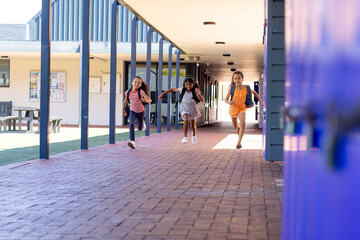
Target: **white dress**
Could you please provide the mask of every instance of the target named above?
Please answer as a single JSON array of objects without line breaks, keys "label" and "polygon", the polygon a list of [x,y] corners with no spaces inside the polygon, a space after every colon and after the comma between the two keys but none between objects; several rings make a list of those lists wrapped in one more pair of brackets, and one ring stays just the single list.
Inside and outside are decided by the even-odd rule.
[{"label": "white dress", "polygon": [[[198,105],[194,99],[193,98],[192,92],[190,92],[190,93],[186,91],[184,94],[183,98],[180,105],[180,112],[183,119],[184,114],[188,114],[189,116],[189,120],[193,120],[198,118],[201,117],[201,113],[199,109]],[[182,88],[181,90],[180,88],[180,94],[181,92]]]}]

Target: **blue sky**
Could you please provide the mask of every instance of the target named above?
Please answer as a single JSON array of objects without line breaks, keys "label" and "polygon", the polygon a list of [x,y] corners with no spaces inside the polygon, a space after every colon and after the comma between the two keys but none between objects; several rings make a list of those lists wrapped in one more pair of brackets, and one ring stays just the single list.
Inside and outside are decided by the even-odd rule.
[{"label": "blue sky", "polygon": [[24,24],[28,22],[37,12],[41,10],[41,8],[42,0],[0,0],[0,24]]}]

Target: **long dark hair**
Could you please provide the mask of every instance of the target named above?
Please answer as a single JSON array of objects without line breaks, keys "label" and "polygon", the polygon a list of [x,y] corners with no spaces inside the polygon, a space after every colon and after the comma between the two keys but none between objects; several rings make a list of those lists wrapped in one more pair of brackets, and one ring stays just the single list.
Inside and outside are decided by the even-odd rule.
[{"label": "long dark hair", "polygon": [[194,99],[196,103],[199,103],[200,101],[195,92],[195,88],[199,88],[199,86],[197,82],[191,75],[187,75],[185,78],[184,83],[183,81],[183,86],[182,90],[180,94],[180,98],[179,100],[181,104],[184,95],[187,90],[185,87],[185,83],[187,82],[192,83],[194,84],[193,88],[191,90],[193,96],[193,100]]},{"label": "long dark hair", "polygon": [[236,84],[234,82],[234,75],[236,74],[240,74],[241,78],[244,79],[244,76],[242,72],[240,71],[235,71],[232,76],[231,83],[230,85]]},{"label": "long dark hair", "polygon": [[142,83],[139,89],[143,90],[146,94],[147,95],[149,96],[149,90],[147,85],[142,79],[140,76],[136,76],[132,79],[131,84],[132,86],[133,81],[137,78],[141,80]]}]

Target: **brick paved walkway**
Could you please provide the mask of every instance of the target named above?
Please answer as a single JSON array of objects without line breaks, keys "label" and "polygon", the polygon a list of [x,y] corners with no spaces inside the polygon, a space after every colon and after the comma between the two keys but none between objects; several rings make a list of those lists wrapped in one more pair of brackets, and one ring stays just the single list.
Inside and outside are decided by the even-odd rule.
[{"label": "brick paved walkway", "polygon": [[86,151],[76,151],[51,156],[49,161],[34,160],[0,167],[0,239],[165,239],[280,239],[282,171],[278,163],[269,163],[262,160],[261,142],[253,140],[261,134],[257,129],[247,129],[249,145],[244,141],[244,149],[238,150],[234,149],[235,142],[224,143],[229,137],[236,138],[234,131],[228,125],[224,126],[218,124],[211,127],[198,128],[198,144],[181,144],[182,131],[171,131],[137,139],[138,148],[134,150],[129,149],[124,142],[96,147]]}]

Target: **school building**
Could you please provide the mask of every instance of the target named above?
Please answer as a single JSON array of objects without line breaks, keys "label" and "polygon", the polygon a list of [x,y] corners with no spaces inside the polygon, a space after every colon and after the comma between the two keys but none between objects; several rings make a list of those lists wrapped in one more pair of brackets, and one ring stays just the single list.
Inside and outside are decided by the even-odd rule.
[{"label": "school building", "polygon": [[[18,170],[23,164],[0,169],[6,182],[3,190],[9,190],[10,180],[20,189],[21,194],[8,192],[3,203],[13,206],[8,214],[0,215],[0,238],[19,237],[59,239],[103,238],[118,239],[359,239],[360,209],[358,205],[360,198],[358,172],[360,168],[360,107],[358,99],[360,87],[355,78],[360,74],[360,15],[356,12],[360,5],[359,1],[283,0],[168,1],[122,0],[43,0],[43,9],[24,27],[12,28],[26,37],[13,40],[0,41],[0,101],[12,101],[14,106],[41,106],[41,119],[48,120],[49,116],[62,116],[64,124],[81,126],[81,151],[57,155],[48,161],[37,160],[23,166],[34,179],[42,168],[46,177],[54,176],[64,180],[64,184],[53,179],[43,185],[46,192],[37,191],[31,196],[26,195],[41,181],[32,179],[26,184],[27,175]],[[219,131],[219,123],[227,118],[227,106],[224,100],[232,74],[236,69],[244,72],[245,80],[264,100],[264,109],[259,104],[248,113],[255,117],[262,132],[262,149],[240,150],[218,147],[219,140],[228,138],[231,130]],[[127,120],[121,113],[124,92],[129,88],[131,79],[137,74],[150,84],[150,96],[153,101],[147,109],[146,122],[157,126],[158,134],[139,139],[141,151],[131,151],[114,140],[115,127],[125,125]],[[178,95],[169,95],[159,103],[157,99],[160,93],[169,88],[181,86],[184,76],[193,75],[199,82],[205,102],[200,105],[202,116],[197,125],[208,126],[202,130],[206,139],[196,145],[184,147],[174,144],[179,119],[175,105]],[[92,126],[109,126],[109,145],[87,150],[87,129]],[[40,131],[40,159],[49,159],[48,133],[44,127]],[[19,207],[11,201],[12,196],[27,200]],[[17,171],[23,181],[13,178],[10,171]],[[40,90],[40,84],[48,87],[49,92]],[[29,204],[28,198],[32,198],[40,204]],[[48,196],[48,202],[37,197]],[[284,161],[283,170],[277,161]],[[40,231],[40,224],[44,225],[44,233]],[[30,229],[37,229],[37,234],[31,233]],[[283,194],[282,189],[282,173],[284,181]]]},{"label": "school building", "polygon": [[[50,115],[63,116],[62,124],[73,125],[78,125],[80,121],[79,95],[80,91],[80,75],[81,1],[52,1],[51,39],[52,43],[51,67],[52,77]],[[11,100],[14,106],[39,106],[40,96],[40,57],[41,11],[28,22],[27,26],[11,25],[2,29],[4,36],[0,44],[1,60],[4,70],[3,86],[0,90],[3,101]],[[109,126],[110,61],[110,28],[111,6],[109,1],[100,1],[91,5],[90,23],[90,40],[89,113],[89,126]],[[200,83],[206,100],[205,104],[201,104],[203,118],[197,122],[201,125],[213,122],[219,119],[218,104],[224,104],[217,99],[219,91],[219,86],[225,89],[224,80],[228,86],[231,76],[217,78],[209,72],[208,67],[209,62],[200,61],[200,57],[190,53],[180,55],[180,86],[186,75],[193,75]],[[130,86],[131,34],[131,22],[134,14],[119,4],[117,17],[118,27],[116,83],[116,125],[124,125],[124,120],[121,111],[124,93]],[[157,90],[168,90],[168,55],[170,43],[165,40],[163,47],[162,86],[158,88],[159,62],[159,45],[160,35],[156,32],[152,33],[151,56],[150,94],[153,101],[150,106],[151,124],[157,123],[155,117],[157,106]],[[136,74],[146,80],[146,35],[149,27],[138,19],[137,31]],[[176,48],[172,48],[172,77],[170,87],[176,87]],[[261,65],[246,79],[252,86],[254,81],[258,82],[262,69]],[[166,124],[167,112],[167,97],[165,97],[162,104],[162,122]],[[174,123],[175,95],[173,93],[171,119],[173,125]],[[258,58],[262,58],[262,46],[258,50]],[[62,80],[57,79],[60,75]],[[59,86],[58,81],[62,81]]]}]

